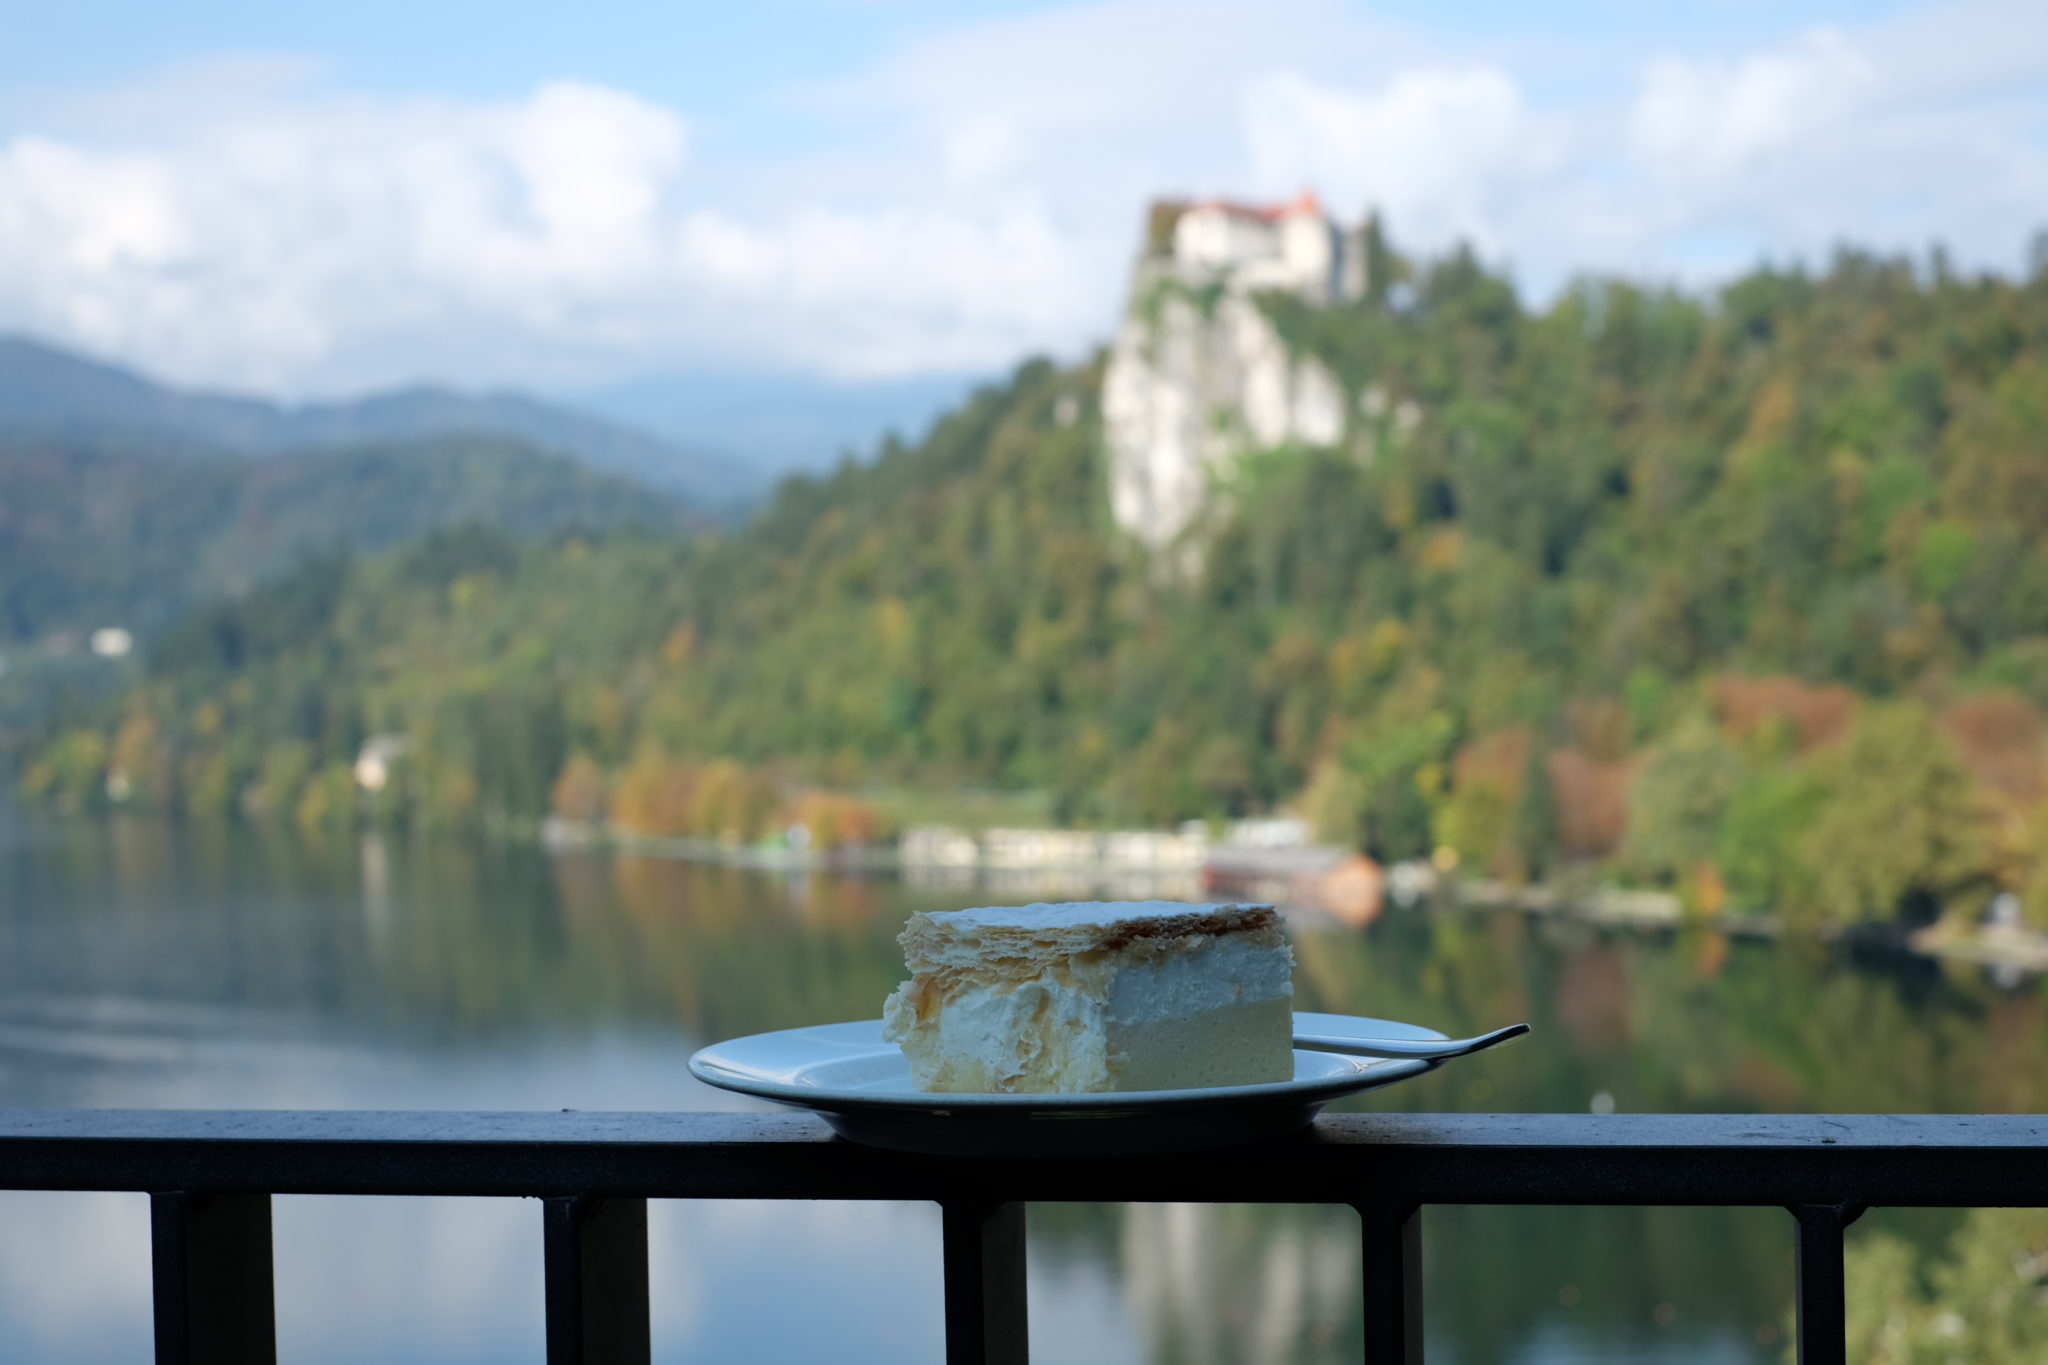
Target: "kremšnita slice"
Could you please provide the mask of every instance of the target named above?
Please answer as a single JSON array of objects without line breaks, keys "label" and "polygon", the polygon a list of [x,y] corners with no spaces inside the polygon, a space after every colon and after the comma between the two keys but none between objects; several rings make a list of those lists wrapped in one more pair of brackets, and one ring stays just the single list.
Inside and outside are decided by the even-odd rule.
[{"label": "krem\u0161nita slice", "polygon": [[916,913],[899,937],[912,976],[884,1005],[884,1037],[902,1045],[916,1086],[924,1091],[1042,1093],[1175,1089],[1280,1081],[1292,1077],[1292,956],[1279,915],[1268,905],[1150,901],[1043,904]]}]

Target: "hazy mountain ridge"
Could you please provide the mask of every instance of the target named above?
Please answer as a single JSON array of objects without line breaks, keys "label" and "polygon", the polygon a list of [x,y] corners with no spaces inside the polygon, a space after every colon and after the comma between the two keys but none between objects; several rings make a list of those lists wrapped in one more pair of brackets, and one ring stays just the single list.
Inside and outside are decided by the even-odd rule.
[{"label": "hazy mountain ridge", "polygon": [[405,388],[350,401],[287,406],[251,397],[163,385],[129,369],[81,356],[26,336],[0,336],[0,435],[100,454],[275,456],[307,450],[455,436],[503,437],[573,457],[591,467],[631,477],[688,499],[710,512],[731,512],[762,492],[762,479],[735,460],[698,453],[611,420],[507,390],[475,393],[434,386]]},{"label": "hazy mountain ridge", "polygon": [[749,465],[771,475],[828,471],[850,455],[864,455],[891,436],[912,441],[994,376],[960,372],[847,382],[791,372],[720,373],[701,372],[654,375],[575,394],[574,404],[626,425],[688,442],[692,448],[716,453],[744,452]]}]

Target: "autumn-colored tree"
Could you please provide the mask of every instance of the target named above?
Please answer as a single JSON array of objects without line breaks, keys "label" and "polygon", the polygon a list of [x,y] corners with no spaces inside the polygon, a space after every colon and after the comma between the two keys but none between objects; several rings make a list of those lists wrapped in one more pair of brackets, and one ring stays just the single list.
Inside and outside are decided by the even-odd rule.
[{"label": "autumn-colored tree", "polygon": [[[1554,749],[1546,758],[1546,776],[1554,794],[1558,851],[1574,859],[1594,859],[1609,856],[1621,847],[1626,834],[1629,789],[1635,766],[1623,757],[1601,761],[1580,748]],[[1603,744],[1603,752],[1616,752]]]},{"label": "autumn-colored tree", "polygon": [[826,850],[867,845],[881,839],[887,831],[887,823],[874,807],[849,795],[809,788],[792,801],[781,818],[787,827],[801,827],[808,836],[811,846]]},{"label": "autumn-colored tree", "polygon": [[1455,850],[1466,863],[1499,875],[1516,876],[1527,870],[1514,841],[1534,740],[1527,727],[1515,727],[1482,737],[1460,750],[1453,764],[1453,789],[1439,813],[1438,842]]},{"label": "autumn-colored tree", "polygon": [[1725,675],[1714,678],[1709,686],[1719,720],[1733,738],[1747,739],[1774,722],[1786,724],[1800,752],[1826,745],[1846,735],[1854,718],[1857,705],[1855,693],[1838,684],[1815,686],[1793,677],[1748,677]]},{"label": "autumn-colored tree", "polygon": [[760,775],[731,760],[718,760],[704,766],[697,778],[691,795],[688,819],[691,834],[731,842],[746,842],[767,833],[776,802],[770,784]]},{"label": "autumn-colored tree", "polygon": [[695,771],[666,757],[659,750],[648,748],[637,755],[620,775],[608,802],[614,822],[623,830],[645,836],[679,836],[691,832],[691,807],[695,786]]},{"label": "autumn-colored tree", "polygon": [[1941,713],[1940,724],[1977,787],[2024,807],[2048,797],[2048,721],[2037,706],[2011,689],[1995,689],[1960,698]]},{"label": "autumn-colored tree", "polygon": [[606,785],[603,771],[591,756],[580,750],[570,755],[551,787],[550,806],[552,813],[566,820],[592,825],[602,823],[606,813]]}]

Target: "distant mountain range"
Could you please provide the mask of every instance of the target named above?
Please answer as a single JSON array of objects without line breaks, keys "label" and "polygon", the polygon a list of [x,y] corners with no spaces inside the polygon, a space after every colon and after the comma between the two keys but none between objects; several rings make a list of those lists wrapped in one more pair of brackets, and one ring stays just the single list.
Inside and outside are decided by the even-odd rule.
[{"label": "distant mountain range", "polygon": [[685,375],[637,381],[561,402],[525,394],[418,386],[348,401],[290,405],[234,393],[182,388],[21,335],[0,335],[0,729],[101,676],[72,662],[94,630],[119,626],[145,646],[194,606],[243,593],[321,554],[375,550],[445,527],[471,524],[525,536],[633,525],[672,535],[738,519],[762,500],[773,477],[874,451],[890,430],[911,438],[971,387],[968,376],[847,384],[793,375]]},{"label": "distant mountain range", "polygon": [[824,471],[849,454],[869,457],[887,434],[917,441],[940,415],[956,407],[990,377],[962,372],[884,380],[840,381],[793,373],[726,374],[699,372],[646,377],[574,395],[574,403],[615,421],[687,443],[693,450],[744,455],[748,467],[770,474]]},{"label": "distant mountain range", "polygon": [[693,450],[605,418],[514,392],[472,393],[437,387],[413,387],[345,402],[284,406],[264,399],[166,386],[131,371],[17,335],[0,337],[0,438],[96,454],[223,455],[266,457],[297,451],[412,442],[450,436],[506,438],[542,451],[558,452],[598,470],[631,477],[714,514],[734,512],[760,496],[767,480],[750,464]]}]

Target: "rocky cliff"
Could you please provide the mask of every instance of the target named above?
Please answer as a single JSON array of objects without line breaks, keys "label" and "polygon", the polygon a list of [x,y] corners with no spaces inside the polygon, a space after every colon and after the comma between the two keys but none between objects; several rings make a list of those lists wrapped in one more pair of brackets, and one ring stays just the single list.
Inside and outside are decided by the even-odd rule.
[{"label": "rocky cliff", "polygon": [[1330,222],[1311,196],[1284,206],[1260,207],[1218,202],[1153,207],[1145,249],[1135,269],[1131,303],[1112,349],[1102,399],[1114,517],[1155,552],[1181,543],[1210,495],[1243,453],[1284,445],[1333,445],[1346,435],[1345,393],[1327,368],[1311,357],[1291,354],[1258,301],[1261,291],[1284,290],[1320,306],[1359,296],[1365,286],[1361,234]]}]

